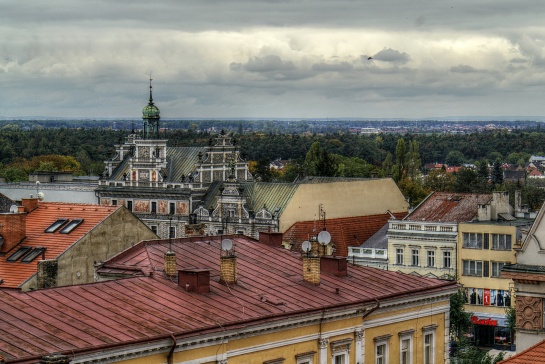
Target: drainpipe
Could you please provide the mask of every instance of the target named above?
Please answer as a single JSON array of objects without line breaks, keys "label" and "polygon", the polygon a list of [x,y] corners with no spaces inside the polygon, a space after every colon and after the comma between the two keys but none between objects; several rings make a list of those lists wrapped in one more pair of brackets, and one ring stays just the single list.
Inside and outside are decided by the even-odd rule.
[{"label": "drainpipe", "polygon": [[171,339],[172,337],[173,343],[171,347],[171,348],[167,357],[167,363],[169,364],[173,364],[173,353],[176,346],[177,345],[177,341],[174,335],[172,334],[170,334]]},{"label": "drainpipe", "polygon": [[380,307],[380,303],[379,300],[375,298],[376,306],[371,309],[363,314],[362,319],[362,321],[373,312]]}]

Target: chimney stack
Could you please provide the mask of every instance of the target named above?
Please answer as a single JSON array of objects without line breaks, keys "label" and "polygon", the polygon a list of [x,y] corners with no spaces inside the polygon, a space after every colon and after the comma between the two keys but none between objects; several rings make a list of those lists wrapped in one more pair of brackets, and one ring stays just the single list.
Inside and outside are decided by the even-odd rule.
[{"label": "chimney stack", "polygon": [[176,254],[170,249],[164,253],[164,266],[165,274],[170,277],[176,276],[177,272],[176,261]]},{"label": "chimney stack", "polygon": [[0,234],[3,238],[3,243],[0,243],[0,253],[6,253],[22,241],[26,236],[26,220],[27,214],[25,213],[16,212],[12,213],[4,213],[0,214]]},{"label": "chimney stack", "polygon": [[227,284],[235,284],[237,280],[236,273],[236,255],[231,254],[224,256],[220,257],[220,282]]},{"label": "chimney stack", "polygon": [[320,285],[320,257],[312,256],[303,256],[303,279],[308,282],[315,285]]},{"label": "chimney stack", "polygon": [[24,206],[24,211],[29,213],[31,212],[38,207],[38,204],[39,200],[40,199],[31,197],[32,198],[22,198],[21,201],[23,208]]}]

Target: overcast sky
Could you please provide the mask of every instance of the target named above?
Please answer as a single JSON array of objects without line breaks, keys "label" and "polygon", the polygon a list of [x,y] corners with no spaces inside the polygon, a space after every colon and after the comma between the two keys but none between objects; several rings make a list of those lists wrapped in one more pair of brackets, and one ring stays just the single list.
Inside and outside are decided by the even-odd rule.
[{"label": "overcast sky", "polygon": [[414,118],[462,116],[545,116],[545,0],[251,0],[153,0],[0,0],[0,117],[37,116],[91,118],[124,117],[139,118],[149,96],[149,76],[153,77],[153,96],[163,118],[328,118],[343,117],[366,118]]}]

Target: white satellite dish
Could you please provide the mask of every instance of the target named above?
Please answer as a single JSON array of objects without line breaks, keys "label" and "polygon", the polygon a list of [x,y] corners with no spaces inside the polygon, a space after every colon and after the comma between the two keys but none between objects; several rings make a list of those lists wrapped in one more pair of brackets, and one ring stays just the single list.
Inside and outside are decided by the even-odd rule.
[{"label": "white satellite dish", "polygon": [[231,239],[223,239],[221,243],[221,249],[226,252],[231,250],[233,246],[233,243]]},{"label": "white satellite dish", "polygon": [[304,241],[302,244],[302,250],[307,253],[312,249],[312,244],[308,241]]},{"label": "white satellite dish", "polygon": [[322,245],[327,245],[331,241],[331,237],[330,233],[325,230],[322,230],[318,235],[318,242]]},{"label": "white satellite dish", "polygon": [[10,213],[17,213],[18,211],[18,206],[16,205],[11,205],[10,208]]}]

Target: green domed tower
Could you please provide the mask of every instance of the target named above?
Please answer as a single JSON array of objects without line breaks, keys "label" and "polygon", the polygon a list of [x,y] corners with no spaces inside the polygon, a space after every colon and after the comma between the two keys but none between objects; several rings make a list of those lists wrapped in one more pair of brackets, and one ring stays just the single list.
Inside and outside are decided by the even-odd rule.
[{"label": "green domed tower", "polygon": [[144,107],[142,112],[143,124],[143,139],[150,139],[159,138],[159,128],[160,112],[157,106],[154,105],[152,95],[152,87],[151,83],[152,79],[150,77],[150,90],[149,103]]}]

